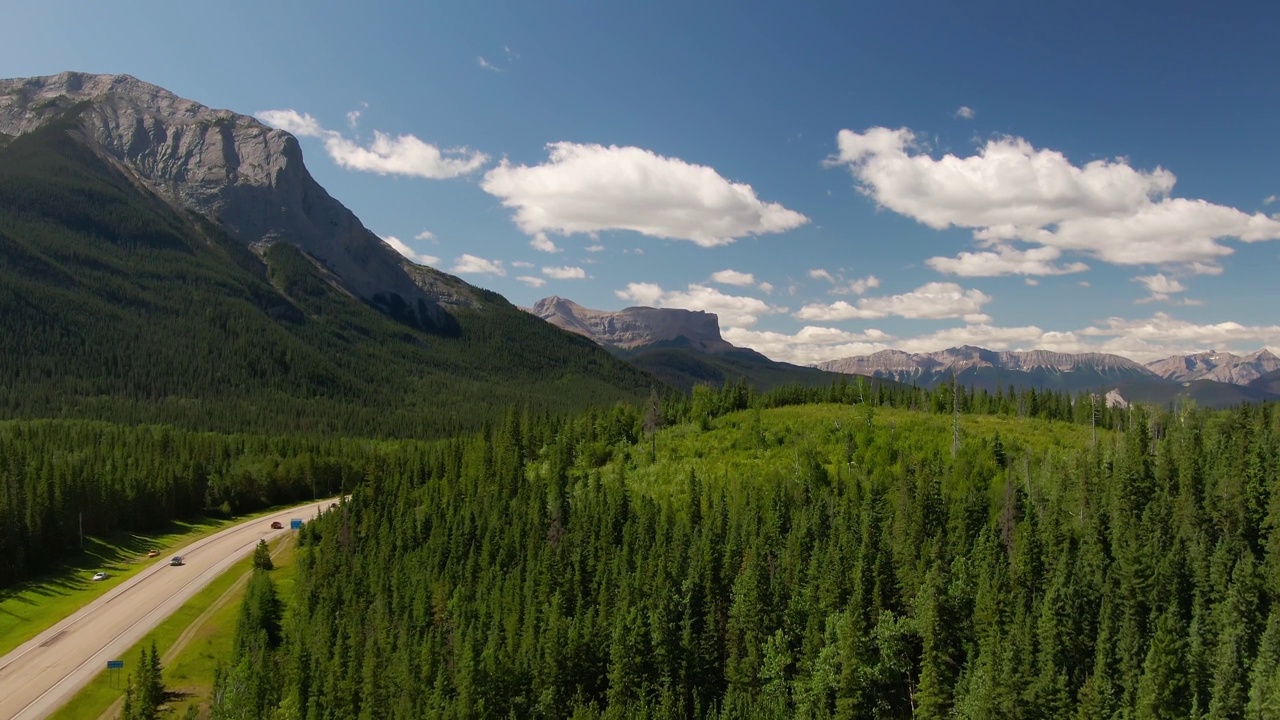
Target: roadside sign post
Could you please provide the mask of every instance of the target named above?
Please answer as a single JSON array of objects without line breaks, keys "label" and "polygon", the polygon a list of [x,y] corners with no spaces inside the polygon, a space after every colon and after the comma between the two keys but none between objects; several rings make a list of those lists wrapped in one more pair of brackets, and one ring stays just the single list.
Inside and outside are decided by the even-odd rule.
[{"label": "roadside sign post", "polygon": [[119,678],[120,671],[124,666],[124,660],[108,660],[106,664],[107,670],[109,671],[110,685],[111,689],[117,689],[120,687]]},{"label": "roadside sign post", "polygon": [[290,519],[290,530],[298,530],[302,528],[303,522],[301,519]]}]

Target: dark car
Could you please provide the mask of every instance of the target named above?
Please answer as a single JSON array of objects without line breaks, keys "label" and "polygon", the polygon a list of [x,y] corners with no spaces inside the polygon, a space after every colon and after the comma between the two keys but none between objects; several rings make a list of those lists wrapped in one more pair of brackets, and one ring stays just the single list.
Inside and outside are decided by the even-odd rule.
[{"label": "dark car", "polygon": [[274,521],[270,524],[271,529],[283,529],[283,523],[280,521]]},{"label": "dark car", "polygon": [[183,565],[183,558],[180,556],[175,556],[171,559],[170,564],[172,566],[179,566]]}]

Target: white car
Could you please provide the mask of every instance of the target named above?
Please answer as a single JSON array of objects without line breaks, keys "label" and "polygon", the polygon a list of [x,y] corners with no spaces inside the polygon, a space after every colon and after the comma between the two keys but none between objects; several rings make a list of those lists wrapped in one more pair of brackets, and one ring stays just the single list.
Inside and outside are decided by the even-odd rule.
[{"label": "white car", "polygon": [[98,572],[93,576],[92,580],[96,582],[105,580],[109,575],[105,572]]}]

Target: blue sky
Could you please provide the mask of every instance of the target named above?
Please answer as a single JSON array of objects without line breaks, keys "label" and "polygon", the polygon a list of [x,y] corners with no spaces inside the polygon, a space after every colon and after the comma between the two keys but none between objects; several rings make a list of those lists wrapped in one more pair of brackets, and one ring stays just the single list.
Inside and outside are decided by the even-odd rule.
[{"label": "blue sky", "polygon": [[804,364],[889,347],[920,351],[967,343],[1002,349],[1104,350],[1144,360],[1198,350],[1280,349],[1274,277],[1280,260],[1280,195],[1276,28],[1280,9],[1272,4],[935,2],[798,4],[649,2],[353,3],[298,2],[198,4],[48,2],[12,7],[0,32],[0,75],[18,77],[72,70],[130,74],[209,105],[246,113],[299,134],[311,173],[375,232],[416,256],[525,305],[553,293],[602,310],[640,303],[719,312],[728,340]]}]

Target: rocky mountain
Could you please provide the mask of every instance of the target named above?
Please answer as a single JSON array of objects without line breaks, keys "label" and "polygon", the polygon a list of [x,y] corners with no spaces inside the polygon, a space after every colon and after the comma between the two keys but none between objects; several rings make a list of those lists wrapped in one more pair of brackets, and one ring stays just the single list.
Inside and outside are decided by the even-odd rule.
[{"label": "rocky mountain", "polygon": [[717,317],[714,313],[666,308],[630,307],[617,311],[603,311],[586,308],[568,299],[553,296],[537,301],[529,312],[560,328],[586,337],[670,385],[687,391],[699,383],[717,386],[742,379],[761,391],[785,384],[827,384],[837,377],[832,373],[772,360],[754,350],[736,347],[722,338]]},{"label": "rocky mountain", "polygon": [[1127,380],[1155,377],[1153,373],[1137,363],[1119,356],[1099,353],[1070,354],[1038,350],[1022,352],[989,350],[972,346],[963,346],[930,353],[907,353],[895,350],[885,350],[873,354],[830,361],[817,365],[822,370],[879,377],[929,387],[949,381],[953,373],[961,383],[993,389],[1010,385],[1046,387],[1072,391],[1112,386]]},{"label": "rocky mountain", "polygon": [[1240,356],[1227,352],[1210,351],[1182,356],[1174,356],[1149,363],[1145,366],[1161,378],[1176,381],[1210,380],[1238,385],[1246,385],[1266,374],[1280,370],[1280,358],[1265,349],[1248,355]]},{"label": "rocky mountain", "polygon": [[66,131],[82,141],[137,183],[180,210],[194,211],[258,253],[275,242],[287,241],[320,263],[342,289],[401,319],[426,328],[445,328],[452,322],[442,306],[475,303],[473,293],[437,293],[441,279],[433,272],[413,265],[362,225],[357,217],[322,188],[305,168],[299,143],[290,133],[267,126],[248,116],[208,107],[127,75],[101,75],[67,72],[55,76],[0,80],[0,134],[15,138],[58,120],[67,123]]},{"label": "rocky mountain", "polygon": [[0,146],[0,385],[0,418],[78,418],[130,424],[159,424],[219,432],[374,437],[434,437],[478,429],[514,407],[558,413],[645,397],[656,380],[588,340],[550,326],[494,294],[428,268],[406,264],[309,177],[294,139],[244,117],[205,108],[130,78],[68,74],[35,80],[0,81],[0,129],[9,139]]},{"label": "rocky mountain", "polygon": [[662,309],[646,307],[630,307],[617,311],[603,311],[586,308],[572,301],[556,296],[551,296],[538,301],[529,311],[560,328],[588,337],[601,345],[626,350],[663,343],[678,343],[703,352],[716,353],[726,352],[736,348],[721,337],[717,316],[712,313],[679,309]]}]

